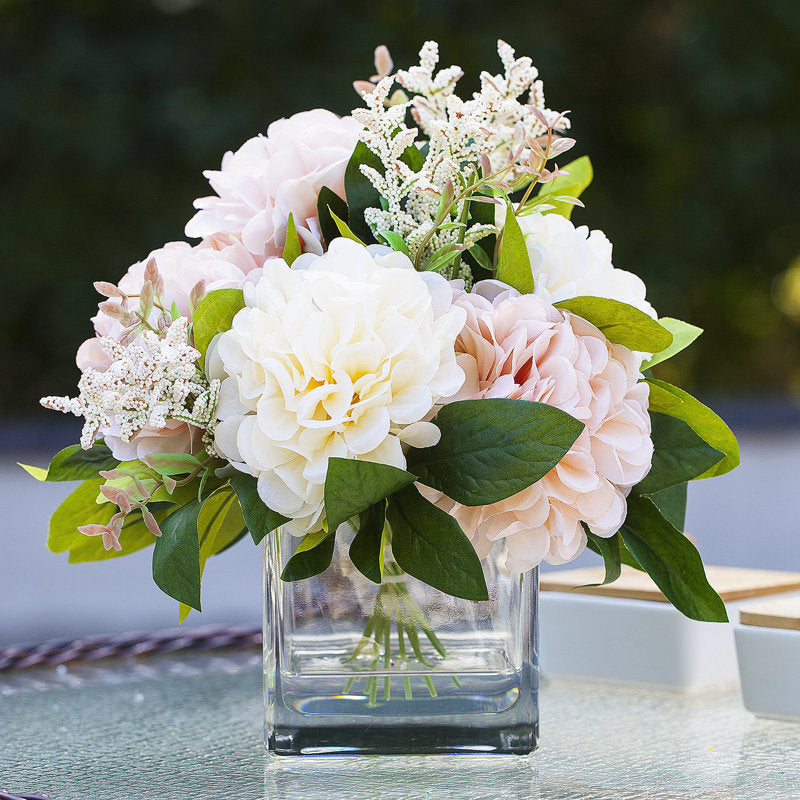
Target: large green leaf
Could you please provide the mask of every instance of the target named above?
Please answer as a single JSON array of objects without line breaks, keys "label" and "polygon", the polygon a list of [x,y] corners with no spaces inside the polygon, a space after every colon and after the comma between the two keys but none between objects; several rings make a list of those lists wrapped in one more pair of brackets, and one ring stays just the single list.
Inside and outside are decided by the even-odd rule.
[{"label": "large green leaf", "polygon": [[288,217],[286,237],[282,257],[285,262],[290,266],[302,253],[302,245],[292,213],[290,212]]},{"label": "large green leaf", "polygon": [[237,495],[245,522],[255,544],[259,544],[266,535],[290,519],[275,512],[264,504],[257,491],[257,478],[243,473],[238,473],[230,477],[229,483]]},{"label": "large green leaf", "polygon": [[628,304],[611,299],[591,296],[580,296],[554,304],[559,308],[565,309],[585,319],[597,327],[611,342],[623,345],[632,350],[648,353],[658,353],[672,345],[672,333],[642,311]]},{"label": "large green leaf", "polygon": [[107,524],[117,509],[110,504],[97,505],[95,501],[100,487],[104,482],[102,478],[93,478],[85,481],[79,486],[57,507],[50,519],[47,546],[54,553],[64,552],[85,543],[86,536],[77,530],[78,526],[93,524]]},{"label": "large green leaf", "polygon": [[453,402],[442,407],[433,421],[440,428],[441,438],[438,444],[430,448],[411,449],[408,454],[409,470],[414,472],[422,483],[439,490],[458,502],[470,506],[484,505],[501,501],[523,490],[546,475],[568,451],[585,426],[568,414],[548,404],[512,399],[482,399]]},{"label": "large green leaf", "polygon": [[382,501],[373,505],[360,515],[360,522],[358,530],[349,548],[349,556],[355,567],[367,578],[375,583],[380,584],[382,580],[384,561],[383,556],[385,515],[386,503]]},{"label": "large green leaf", "polygon": [[523,293],[532,293],[534,289],[534,281],[531,269],[530,259],[524,237],[513,210],[512,204],[508,201],[506,209],[506,216],[500,240],[500,250],[497,262],[496,278]]},{"label": "large green leaf", "polygon": [[[199,558],[201,582],[205,565],[209,557],[218,553],[225,549],[233,542],[239,539],[246,530],[240,506],[234,491],[229,485],[225,485],[210,495],[202,505],[197,520],[197,530],[199,538]],[[181,602],[179,613],[179,622],[182,623],[191,611],[191,607]]]},{"label": "large green leaf", "polygon": [[211,291],[202,298],[193,315],[192,324],[194,346],[201,354],[200,364],[203,365],[207,349],[214,336],[230,329],[236,313],[244,307],[243,291],[239,289],[227,288]]},{"label": "large green leaf", "polygon": [[686,512],[688,483],[682,483],[646,496],[656,507],[665,519],[679,531],[684,531]]},{"label": "large green leaf", "polygon": [[690,345],[702,334],[703,329],[680,320],[663,316],[657,321],[672,334],[673,338],[672,344],[664,350],[655,354],[641,365],[641,371],[646,370],[670,358]]},{"label": "large green leaf", "polygon": [[289,560],[283,570],[281,577],[284,581],[296,581],[312,577],[325,571],[330,565],[332,559],[335,543],[335,531],[323,531],[307,534],[301,541],[294,554]]},{"label": "large green leaf", "polygon": [[[69,564],[108,560],[123,557],[155,544],[156,538],[147,528],[139,511],[132,511],[125,520],[119,540],[122,546],[120,551],[113,549],[106,550],[100,536],[87,537],[83,535],[83,542],[69,549]],[[152,511],[154,516],[159,524],[175,507],[168,510]]]},{"label": "large green leaf", "polygon": [[651,469],[645,477],[633,490],[640,494],[651,494],[694,479],[703,474],[724,458],[724,454],[711,446],[702,438],[685,422],[663,413],[650,411],[654,449]]},{"label": "large green leaf", "polygon": [[454,518],[422,497],[416,487],[410,486],[393,495],[389,501],[387,515],[391,529],[392,552],[397,563],[404,571],[431,586],[453,596],[471,600],[488,600],[488,592],[480,561],[471,543]]},{"label": "large green leaf", "polygon": [[411,484],[416,480],[415,475],[390,465],[353,459],[329,458],[324,493],[326,517],[328,529],[334,532],[339,525],[400,489]]},{"label": "large green leaf", "polygon": [[623,541],[633,555],[672,604],[687,617],[701,621],[726,622],[728,618],[724,604],[718,595],[708,583],[700,556],[693,544],[667,521],[649,499],[632,494],[628,498],[628,514],[620,532]]},{"label": "large green leaf", "polygon": [[323,185],[320,190],[317,201],[317,207],[320,229],[325,242],[328,246],[332,240],[340,235],[337,227],[332,218],[332,213],[345,223],[349,223],[349,210],[346,202],[328,187]]},{"label": "large green leaf", "polygon": [[723,420],[714,412],[695,398],[682,390],[668,383],[651,378],[647,380],[651,388],[649,406],[650,410],[661,412],[684,421],[704,440],[714,448],[724,454],[724,458],[697,477],[701,479],[724,474],[735,468],[740,462],[739,446],[735,436]]},{"label": "large green leaf", "polygon": [[569,219],[575,206],[571,203],[554,199],[560,196],[579,198],[582,193],[590,184],[593,178],[593,169],[588,156],[582,156],[562,167],[570,174],[559,176],[544,185],[537,199],[545,199],[553,208],[542,213],[556,213]]},{"label": "large green leaf", "polygon": [[157,539],[153,554],[152,569],[154,581],[167,595],[197,610],[201,610],[200,599],[201,572],[200,567],[200,548],[198,532],[198,517],[201,507],[201,502],[195,499],[186,505],[180,507],[167,517],[161,525],[162,536]]},{"label": "large green leaf", "polygon": [[383,175],[384,169],[383,164],[379,157],[370,150],[363,142],[359,141],[356,146],[345,170],[345,191],[349,214],[348,222],[349,226],[356,235],[365,242],[369,243],[375,241],[372,231],[364,219],[364,212],[368,207],[380,208],[380,197],[378,192],[370,182],[361,172],[359,168],[361,164],[369,165]]},{"label": "large green leaf", "polygon": [[620,538],[618,532],[610,537],[600,537],[590,532],[584,524],[587,540],[587,547],[602,556],[605,567],[605,574],[604,579],[600,585],[604,585],[612,582],[619,578],[621,571]]},{"label": "large green leaf", "polygon": [[62,481],[85,480],[96,478],[100,470],[110,470],[117,466],[118,460],[114,458],[109,448],[103,444],[96,443],[90,448],[85,450],[76,444],[63,449],[53,457],[47,469],[18,464],[39,481]]}]

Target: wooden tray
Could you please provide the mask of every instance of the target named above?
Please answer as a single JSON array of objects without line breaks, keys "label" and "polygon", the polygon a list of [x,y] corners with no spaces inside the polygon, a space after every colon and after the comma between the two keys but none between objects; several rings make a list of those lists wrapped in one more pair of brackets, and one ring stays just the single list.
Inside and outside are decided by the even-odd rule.
[{"label": "wooden tray", "polygon": [[740,623],[745,625],[794,630],[800,631],[800,597],[794,597],[766,601],[742,607],[740,611]]}]

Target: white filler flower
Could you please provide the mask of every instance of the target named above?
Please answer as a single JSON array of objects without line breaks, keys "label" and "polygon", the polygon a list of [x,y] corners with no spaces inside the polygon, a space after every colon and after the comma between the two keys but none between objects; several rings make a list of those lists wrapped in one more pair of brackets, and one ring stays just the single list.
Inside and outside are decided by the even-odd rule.
[{"label": "white filler flower", "polygon": [[452,305],[452,289],[438,273],[417,273],[405,255],[382,248],[367,248],[348,239],[336,239],[324,256],[303,255],[290,268],[281,258],[266,261],[260,281],[245,287],[245,307],[235,316],[232,328],[217,339],[209,357],[209,372],[215,377],[223,377],[214,446],[237,467],[258,477],[259,496],[272,509],[294,520],[288,527],[296,536],[322,528],[324,485],[329,457],[354,458],[406,467],[402,444],[429,446],[438,442],[439,430],[426,420],[436,402],[459,391],[465,376],[455,360],[454,342],[465,322],[465,310]]}]

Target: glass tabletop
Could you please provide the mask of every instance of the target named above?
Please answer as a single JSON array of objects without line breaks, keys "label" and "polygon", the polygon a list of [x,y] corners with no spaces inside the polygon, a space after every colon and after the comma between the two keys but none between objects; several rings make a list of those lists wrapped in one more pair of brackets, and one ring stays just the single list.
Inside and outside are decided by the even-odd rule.
[{"label": "glass tabletop", "polygon": [[251,650],[112,660],[102,663],[0,674],[0,788],[17,793],[42,793],[56,800],[231,800],[340,798],[348,800],[371,800],[463,798],[469,800],[660,800],[683,798],[698,800],[789,800],[800,796],[800,724],[755,718],[743,709],[738,691],[728,688],[687,695],[651,688],[558,679],[545,680],[541,696],[541,747],[532,757],[446,756],[278,759],[266,756],[262,739],[261,661],[259,652]]}]

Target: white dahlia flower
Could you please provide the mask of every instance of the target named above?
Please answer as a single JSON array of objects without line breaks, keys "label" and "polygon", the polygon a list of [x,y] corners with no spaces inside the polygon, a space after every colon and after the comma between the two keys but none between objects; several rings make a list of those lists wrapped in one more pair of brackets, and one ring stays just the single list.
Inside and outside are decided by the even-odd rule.
[{"label": "white dahlia flower", "polygon": [[499,539],[504,542],[503,564],[512,571],[527,571],[544,560],[554,564],[567,563],[581,553],[587,543],[582,521],[598,536],[613,536],[626,517],[626,495],[650,470],[653,449],[648,411],[648,384],[639,381],[639,358],[624,346],[610,343],[597,328],[576,315],[560,310],[534,295],[522,295],[510,288],[498,295],[496,281],[478,283],[470,294],[461,294],[454,303],[467,309],[467,321],[456,343],[457,360],[466,373],[466,381],[455,399],[512,398],[543,402],[561,409],[586,424],[584,430],[559,464],[538,482],[508,499],[488,506],[466,507],[435,491],[423,488],[424,494],[457,519],[483,559]]},{"label": "white dahlia flower", "polygon": [[340,117],[325,109],[315,109],[272,122],[265,135],[259,135],[246,141],[236,152],[227,152],[222,159],[221,171],[209,170],[204,172],[216,194],[197,199],[194,204],[198,211],[186,225],[185,233],[189,238],[231,234],[238,235],[247,249],[257,257],[273,257],[281,254],[285,239],[289,214],[292,213],[305,252],[322,254],[321,237],[317,214],[317,196],[324,185],[344,199],[344,174],[347,163],[357,143],[361,125],[350,117]]},{"label": "white dahlia flower", "polygon": [[439,430],[426,419],[439,399],[456,394],[465,377],[455,358],[454,343],[467,315],[464,309],[452,306],[452,287],[437,273],[417,273],[405,255],[382,248],[368,248],[346,239],[335,239],[324,256],[303,255],[290,267],[281,259],[267,259],[259,282],[244,286],[246,307],[235,316],[231,329],[217,337],[209,354],[209,375],[223,378],[214,447],[237,467],[258,477],[258,493],[269,507],[293,520],[288,527],[297,536],[322,528],[324,485],[329,457],[354,458],[406,467],[403,445],[430,446],[438,440]]},{"label": "white dahlia flower", "polygon": [[586,226],[575,227],[571,221],[558,214],[534,213],[517,218],[526,241],[535,287],[534,294],[553,304],[582,295],[602,297],[624,302],[641,310],[656,319],[657,313],[645,298],[646,288],[644,282],[635,274],[614,267],[612,263],[612,244],[601,230],[590,231]]}]

